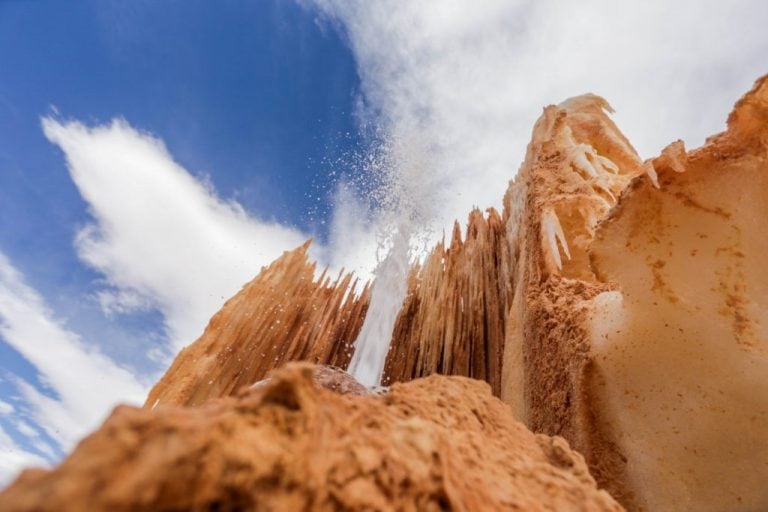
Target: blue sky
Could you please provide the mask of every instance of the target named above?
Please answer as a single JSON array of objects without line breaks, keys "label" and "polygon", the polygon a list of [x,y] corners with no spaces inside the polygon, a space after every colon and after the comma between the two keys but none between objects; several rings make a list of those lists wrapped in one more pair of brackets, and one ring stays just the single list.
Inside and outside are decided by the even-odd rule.
[{"label": "blue sky", "polygon": [[[352,54],[333,30],[321,30],[312,14],[289,1],[223,2],[213,10],[208,1],[163,2],[159,9],[156,2],[79,2],[13,1],[0,3],[0,64],[4,70],[0,91],[2,154],[2,219],[17,219],[2,231],[0,242],[12,252],[16,246],[42,253],[71,239],[72,225],[86,221],[86,210],[63,167],[61,155],[45,138],[40,128],[40,117],[55,112],[63,119],[73,118],[89,124],[104,123],[117,116],[163,140],[176,161],[196,175],[207,175],[222,196],[237,198],[248,210],[310,230],[319,228],[309,198],[328,189],[324,163],[339,156],[357,142],[353,113],[358,82]],[[55,266],[36,258],[43,268],[30,268],[35,274]],[[42,233],[33,230],[44,222],[49,227]]]},{"label": "blue sky", "polygon": [[768,3],[761,0],[709,1],[584,2],[477,0],[472,2],[303,0],[218,1],[0,0],[0,486],[23,465],[55,462],[119,401],[138,402],[178,349],[194,339],[221,303],[281,252],[314,236],[313,255],[323,264],[370,276],[394,226],[406,228],[413,258],[473,207],[499,206],[507,183],[521,163],[530,131],[543,106],[586,91],[604,95],[617,111],[615,119],[645,158],[681,137],[690,148],[722,129],[731,104],[768,70]]},{"label": "blue sky", "polygon": [[[151,310],[129,315],[105,316],[92,294],[100,273],[80,261],[72,242],[78,230],[89,221],[88,207],[68,173],[62,150],[47,139],[40,125],[44,115],[63,121],[74,119],[96,126],[117,118],[162,140],[175,160],[193,175],[208,181],[221,198],[237,200],[247,212],[326,238],[329,212],[326,201],[336,179],[328,174],[330,165],[360,145],[353,115],[359,85],[353,56],[336,31],[319,26],[313,13],[289,1],[219,2],[214,10],[210,1],[120,2],[100,1],[76,2],[42,1],[0,1],[0,249],[31,288],[41,294],[57,319],[108,354],[144,374],[153,374],[163,365],[144,356],[150,344],[162,344],[162,317]],[[13,379],[21,378],[56,396],[56,391],[45,387],[34,366],[0,337],[0,399],[15,406],[16,413],[0,415],[0,425],[20,446],[44,456],[18,428],[19,420],[34,426],[34,418],[26,417]],[[39,430],[55,456],[60,455],[58,443]]]}]

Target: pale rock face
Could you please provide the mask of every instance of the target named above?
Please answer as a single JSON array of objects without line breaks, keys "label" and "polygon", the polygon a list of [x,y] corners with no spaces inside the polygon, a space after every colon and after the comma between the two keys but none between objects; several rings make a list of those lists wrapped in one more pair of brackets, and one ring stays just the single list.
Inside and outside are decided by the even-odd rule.
[{"label": "pale rock face", "polygon": [[729,120],[728,131],[711,139],[701,148],[688,154],[680,141],[669,145],[658,158],[642,163],[602,109],[607,105],[591,95],[546,108],[535,128],[525,163],[505,198],[515,293],[507,325],[501,396],[533,430],[562,435],[586,456],[596,479],[632,510],[748,511],[768,509],[768,316],[768,274],[764,264],[768,240],[768,80],[762,79],[737,105]]},{"label": "pale rock face", "polygon": [[631,510],[680,510],[731,511],[768,509],[768,326],[768,274],[764,264],[768,248],[768,80],[762,79],[737,105],[729,120],[728,131],[709,140],[705,146],[688,154],[680,141],[669,145],[657,159],[643,163],[603,110],[608,105],[590,94],[547,108],[535,127],[524,165],[505,196],[514,296],[507,321],[501,396],[534,431],[562,435],[584,454],[598,481]]},{"label": "pale rock face", "polygon": [[[614,440],[628,460],[627,485],[635,492],[639,505],[648,510],[748,511],[768,509],[768,276],[765,265],[768,246],[768,162],[765,145],[748,146],[750,141],[736,138],[737,127],[731,126],[729,132],[687,155],[678,142],[653,163],[658,171],[659,189],[642,179],[633,184],[601,227],[591,250],[593,268],[601,280],[614,284],[617,290],[594,298],[589,330],[597,372],[594,406],[604,431]],[[768,101],[768,85],[762,85],[751,94]],[[741,121],[735,114],[731,124]]]}]

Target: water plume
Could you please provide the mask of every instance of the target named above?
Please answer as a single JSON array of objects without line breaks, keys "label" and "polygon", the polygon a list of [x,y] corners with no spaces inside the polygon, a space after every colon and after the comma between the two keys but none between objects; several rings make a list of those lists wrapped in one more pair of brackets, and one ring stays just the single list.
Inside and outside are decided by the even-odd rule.
[{"label": "water plume", "polygon": [[354,345],[355,350],[347,371],[364,385],[375,386],[380,383],[396,319],[406,293],[406,280],[409,270],[409,226],[401,225],[394,234],[392,248],[376,270],[376,279],[373,286],[370,306],[360,333]]}]

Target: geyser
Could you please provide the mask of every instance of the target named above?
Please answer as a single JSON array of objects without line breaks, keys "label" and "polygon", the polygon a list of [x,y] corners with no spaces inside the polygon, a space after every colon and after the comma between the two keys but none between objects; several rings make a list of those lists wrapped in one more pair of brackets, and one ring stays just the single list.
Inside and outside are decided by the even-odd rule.
[{"label": "geyser", "polygon": [[402,306],[406,291],[406,280],[409,270],[409,228],[401,224],[394,233],[391,250],[375,271],[375,278],[372,288],[370,305],[359,335],[353,344],[354,352],[347,371],[361,383],[367,386],[376,386],[380,384],[391,340],[396,318]]}]

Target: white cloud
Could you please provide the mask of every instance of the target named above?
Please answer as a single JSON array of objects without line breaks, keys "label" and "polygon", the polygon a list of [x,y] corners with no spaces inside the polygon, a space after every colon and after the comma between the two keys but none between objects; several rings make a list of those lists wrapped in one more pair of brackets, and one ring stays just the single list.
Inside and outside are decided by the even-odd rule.
[{"label": "white cloud", "polygon": [[617,121],[644,157],[652,156],[668,143],[681,137],[691,146],[699,145],[706,136],[721,130],[733,102],[764,72],[768,53],[768,3],[762,0],[708,0],[623,2],[600,0],[577,2],[553,1],[377,1],[315,0],[315,4],[343,26],[356,57],[366,103],[396,147],[394,171],[407,186],[412,208],[432,219],[434,238],[456,218],[463,220],[472,206],[499,206],[508,180],[514,176],[524,157],[532,126],[542,107],[588,91],[605,96],[618,111]]},{"label": "white cloud", "polygon": [[9,415],[15,412],[15,407],[11,404],[5,401],[1,400],[0,401],[0,414],[5,415]]},{"label": "white cloud", "polygon": [[33,466],[47,466],[48,464],[44,458],[36,454],[27,451],[18,446],[11,438],[4,429],[0,425],[0,490],[15,477],[19,471],[26,467]]},{"label": "white cloud", "polygon": [[322,258],[335,268],[352,271],[363,280],[372,278],[373,265],[379,257],[377,250],[379,246],[378,236],[381,229],[381,222],[374,218],[373,213],[363,200],[359,199],[347,183],[342,182],[338,186],[334,196],[335,207],[332,213],[330,236],[327,246],[323,248]]},{"label": "white cloud", "polygon": [[89,127],[77,122],[62,123],[46,117],[43,121],[45,136],[64,151],[71,176],[83,198],[87,202],[94,221],[79,232],[76,242],[79,255],[84,262],[103,273],[110,287],[97,295],[106,313],[122,313],[135,309],[157,308],[162,312],[174,350],[198,338],[209,319],[230,296],[285,250],[298,246],[309,237],[296,230],[249,216],[237,202],[221,200],[215,192],[176,163],[160,140],[132,128],[125,121],[115,120],[109,125]]},{"label": "white cloud", "polygon": [[12,423],[18,432],[18,433],[26,437],[33,447],[46,456],[51,461],[56,460],[58,456],[50,444],[43,439],[39,430],[35,427],[22,419],[18,418]]},{"label": "white cloud", "polygon": [[39,437],[40,433],[33,427],[28,423],[23,420],[19,419],[14,424],[19,433],[29,438],[34,438]]},{"label": "white cloud", "polygon": [[40,427],[65,450],[69,449],[80,437],[95,427],[116,404],[125,402],[139,404],[143,401],[147,389],[128,370],[118,365],[95,347],[86,344],[74,333],[68,330],[54,318],[40,295],[27,285],[20,274],[4,254],[0,252],[0,337],[36,368],[40,381],[54,391],[58,398],[51,398],[18,376],[14,381],[26,400],[30,415]]}]

